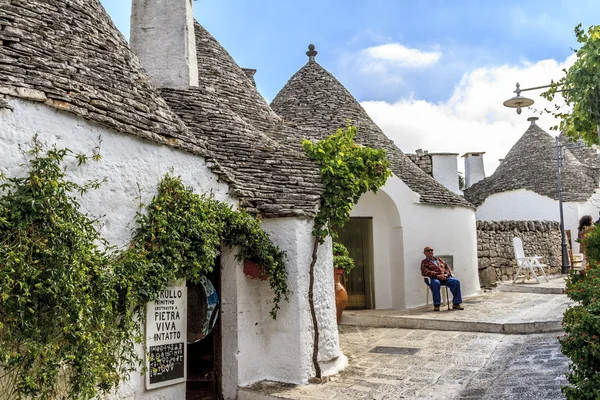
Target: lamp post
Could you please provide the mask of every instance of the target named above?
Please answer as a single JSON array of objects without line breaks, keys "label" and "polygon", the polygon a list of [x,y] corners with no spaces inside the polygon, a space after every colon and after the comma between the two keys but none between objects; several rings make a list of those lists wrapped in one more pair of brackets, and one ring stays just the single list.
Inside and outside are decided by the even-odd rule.
[{"label": "lamp post", "polygon": [[557,165],[557,186],[559,201],[560,224],[561,236],[561,257],[562,261],[561,268],[561,274],[567,274],[570,267],[570,260],[568,254],[565,231],[564,225],[563,206],[562,192],[561,167],[563,158],[562,156],[561,147],[559,143],[558,137],[556,137],[555,142]]},{"label": "lamp post", "polygon": [[[561,232],[561,274],[567,274],[570,267],[570,261],[568,253],[565,230],[563,208],[561,169],[563,158],[561,148],[562,147],[559,143],[558,137],[555,138],[555,143],[557,166],[557,187],[559,202],[560,230]],[[503,105],[510,108],[516,108],[517,113],[520,114],[522,107],[527,107],[534,104],[534,100],[528,98],[520,95],[520,92],[548,88],[552,85],[546,85],[529,88],[521,89],[519,83],[517,83],[515,92],[516,96],[504,102]],[[599,117],[599,135],[600,133],[600,115]],[[598,98],[596,94],[596,101]]]}]

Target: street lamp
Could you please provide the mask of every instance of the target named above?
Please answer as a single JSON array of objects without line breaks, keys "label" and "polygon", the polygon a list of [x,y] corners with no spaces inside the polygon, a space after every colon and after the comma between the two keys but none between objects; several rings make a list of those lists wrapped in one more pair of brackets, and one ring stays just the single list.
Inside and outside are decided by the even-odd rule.
[{"label": "street lamp", "polygon": [[528,98],[520,95],[522,91],[532,90],[535,88],[520,89],[520,84],[516,82],[516,90],[514,91],[517,95],[506,101],[503,104],[503,105],[510,108],[516,108],[517,115],[522,113],[522,107],[528,107],[533,104],[534,104],[534,100]]},{"label": "street lamp", "polygon": [[[558,136],[555,139],[555,145],[557,165],[557,188],[559,200],[560,229],[561,231],[561,257],[562,261],[561,270],[561,274],[567,274],[570,267],[570,261],[568,254],[564,222],[563,207],[561,171],[562,162],[563,158],[561,148],[562,147],[559,143]],[[517,82],[515,91],[516,96],[504,102],[503,105],[510,108],[516,108],[517,113],[520,115],[522,107],[527,107],[534,104],[534,100],[519,95],[521,92],[526,91],[548,88],[552,85],[547,85],[529,88],[520,89],[520,84]]]},{"label": "street lamp", "polygon": [[563,192],[561,176],[561,171],[562,161],[564,157],[562,155],[561,147],[559,143],[558,137],[555,137],[555,142],[557,165],[557,187],[559,199],[560,226],[561,234],[561,257],[562,259],[561,274],[567,274],[570,267],[570,260],[568,254],[565,231],[564,223],[563,208],[563,203],[562,192]]}]

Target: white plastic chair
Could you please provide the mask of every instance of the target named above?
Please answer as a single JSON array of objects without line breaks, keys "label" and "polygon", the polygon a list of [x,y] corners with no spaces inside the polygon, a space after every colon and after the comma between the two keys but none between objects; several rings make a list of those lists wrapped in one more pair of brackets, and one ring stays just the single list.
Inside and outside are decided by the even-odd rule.
[{"label": "white plastic chair", "polygon": [[528,277],[530,271],[538,284],[540,283],[539,279],[535,272],[534,268],[538,268],[549,283],[549,280],[545,273],[544,268],[547,265],[540,263],[541,256],[526,257],[524,253],[522,241],[519,237],[513,237],[513,245],[518,268],[513,283],[516,283],[520,273],[523,269],[523,283]]},{"label": "white plastic chair", "polygon": [[[442,303],[439,305],[446,303],[448,307],[448,310],[450,310],[449,294],[449,290],[446,282],[442,283],[441,281],[440,283],[440,290],[442,299]],[[427,277],[424,277],[424,282],[427,286],[426,293],[426,306],[430,305],[429,304],[429,295],[431,291],[430,285],[431,283],[431,278]],[[445,291],[441,289],[445,287]]]}]

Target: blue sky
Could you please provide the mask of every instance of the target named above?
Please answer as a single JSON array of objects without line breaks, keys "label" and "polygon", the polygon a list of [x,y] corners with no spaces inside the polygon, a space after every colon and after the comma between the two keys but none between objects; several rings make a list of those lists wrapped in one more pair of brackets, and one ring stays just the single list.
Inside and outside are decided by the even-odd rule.
[{"label": "blue sky", "polygon": [[[319,53],[316,60],[337,77],[362,104],[381,127],[404,151],[411,152],[418,146],[435,151],[487,151],[489,145],[501,158],[527,127],[523,122],[525,111],[520,119],[501,108],[500,93],[506,98],[511,97],[515,81],[520,80],[523,86],[536,86],[558,77],[575,44],[573,27],[581,22],[585,27],[600,22],[600,2],[596,0],[497,1],[459,0],[306,0],[302,1],[276,0],[199,0],[194,2],[194,16],[229,52],[240,66],[257,69],[256,80],[261,94],[270,102],[289,78],[308,60],[305,54],[308,43],[314,43]],[[474,134],[454,138],[439,134],[450,122],[441,120],[438,114],[462,122],[454,129],[480,131],[472,123],[488,125],[509,122],[502,129],[517,129],[502,140],[478,140]],[[128,39],[131,1],[126,0],[100,0],[117,26]],[[428,128],[414,130],[423,120],[437,118]],[[397,119],[421,118],[401,125]],[[466,144],[481,148],[466,148]],[[481,103],[491,104],[482,108]]]}]

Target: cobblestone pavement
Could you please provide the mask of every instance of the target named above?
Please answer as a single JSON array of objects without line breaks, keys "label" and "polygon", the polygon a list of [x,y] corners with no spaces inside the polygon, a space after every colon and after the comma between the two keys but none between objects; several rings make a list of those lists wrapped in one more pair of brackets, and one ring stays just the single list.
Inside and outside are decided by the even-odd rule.
[{"label": "cobblestone pavement", "polygon": [[556,334],[511,335],[482,333],[340,326],[340,337],[343,350],[350,360],[350,365],[346,370],[325,384],[300,386],[288,388],[261,388],[263,393],[268,392],[274,398],[303,399],[371,399],[375,400],[392,399],[433,399],[490,400],[495,399],[512,400],[541,399],[547,400],[564,399],[559,388],[566,383],[567,359],[561,354]]}]

